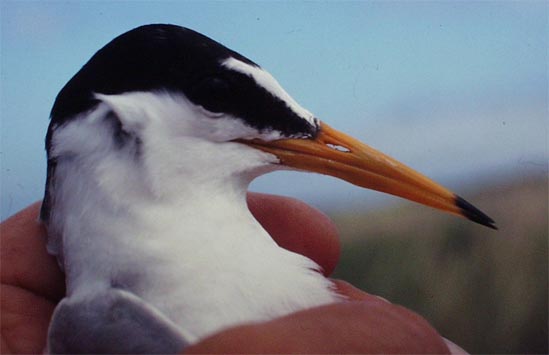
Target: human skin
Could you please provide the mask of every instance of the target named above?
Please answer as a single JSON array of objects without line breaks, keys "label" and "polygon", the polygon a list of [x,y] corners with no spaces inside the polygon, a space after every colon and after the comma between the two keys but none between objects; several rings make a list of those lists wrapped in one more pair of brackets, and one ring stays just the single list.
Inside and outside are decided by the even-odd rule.
[{"label": "human skin", "polygon": [[[365,293],[342,281],[334,280],[338,292],[346,297],[347,301],[309,309],[266,322],[238,326],[213,335],[186,349],[185,353],[412,353],[448,353],[449,349],[444,340],[426,320],[406,308],[392,304],[376,296]],[[39,201],[0,224],[1,300],[1,353],[41,353],[45,347],[47,330],[55,306],[65,296],[64,276],[53,257],[46,252],[46,233],[42,224],[38,222]],[[277,196],[251,193],[248,197],[248,204],[255,217],[281,246],[309,257],[318,263],[327,277],[332,272],[338,260],[340,248],[337,231],[332,222],[321,212],[295,199]]]}]

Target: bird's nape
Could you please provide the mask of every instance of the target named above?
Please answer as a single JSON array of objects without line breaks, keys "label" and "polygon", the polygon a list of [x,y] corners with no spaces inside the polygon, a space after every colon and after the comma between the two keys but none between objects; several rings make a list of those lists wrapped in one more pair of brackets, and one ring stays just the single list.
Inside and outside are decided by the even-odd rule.
[{"label": "bird's nape", "polygon": [[272,141],[253,140],[241,142],[273,154],[279,158],[281,163],[294,168],[333,176],[359,186],[391,194],[448,212],[455,215],[461,216],[493,229],[497,229],[492,219],[459,196],[423,175],[394,159],[378,151],[350,136],[332,128],[325,123],[321,123],[319,132],[314,139],[283,139]]}]

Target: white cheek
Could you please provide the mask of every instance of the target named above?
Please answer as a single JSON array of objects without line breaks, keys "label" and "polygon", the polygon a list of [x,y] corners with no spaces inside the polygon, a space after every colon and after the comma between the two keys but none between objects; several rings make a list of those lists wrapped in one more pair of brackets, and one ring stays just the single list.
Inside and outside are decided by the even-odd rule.
[{"label": "white cheek", "polygon": [[199,120],[195,120],[193,126],[193,132],[200,132],[200,136],[214,142],[225,142],[240,139],[262,139],[268,141],[283,138],[282,134],[278,131],[270,131],[266,133],[261,133],[256,129],[247,125],[241,120],[229,115],[221,115],[215,118],[213,118],[206,115]]},{"label": "white cheek", "polygon": [[96,94],[96,97],[116,113],[126,131],[133,132],[146,139],[146,136],[173,138],[186,137],[201,138],[214,142],[225,142],[237,139],[251,139],[258,138],[266,140],[273,140],[283,138],[280,132],[274,130],[264,134],[246,124],[242,120],[226,114],[209,112],[200,106],[195,105],[183,95],[166,92],[132,92],[118,95],[108,95]]}]

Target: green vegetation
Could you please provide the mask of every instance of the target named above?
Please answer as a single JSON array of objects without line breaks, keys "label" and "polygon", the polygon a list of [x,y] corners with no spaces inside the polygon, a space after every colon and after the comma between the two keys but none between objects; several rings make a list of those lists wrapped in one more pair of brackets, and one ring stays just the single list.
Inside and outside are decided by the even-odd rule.
[{"label": "green vegetation", "polygon": [[409,205],[373,213],[362,214],[356,212],[332,216],[340,228],[343,241],[342,258],[334,276],[349,281],[367,291],[414,310],[428,319],[444,335],[472,353],[548,353],[548,193],[547,176],[534,178],[530,177],[467,195],[468,199],[495,219],[500,231],[495,231],[415,205]]}]

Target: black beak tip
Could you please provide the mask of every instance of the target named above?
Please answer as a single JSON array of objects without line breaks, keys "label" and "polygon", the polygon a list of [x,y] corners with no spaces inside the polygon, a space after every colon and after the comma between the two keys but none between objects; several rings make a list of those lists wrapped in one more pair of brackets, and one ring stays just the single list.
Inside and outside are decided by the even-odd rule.
[{"label": "black beak tip", "polygon": [[455,203],[457,207],[459,207],[463,215],[470,220],[495,230],[498,230],[493,219],[488,216],[461,197],[456,195],[455,198]]}]

